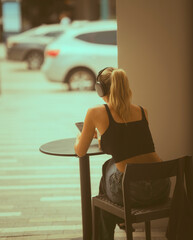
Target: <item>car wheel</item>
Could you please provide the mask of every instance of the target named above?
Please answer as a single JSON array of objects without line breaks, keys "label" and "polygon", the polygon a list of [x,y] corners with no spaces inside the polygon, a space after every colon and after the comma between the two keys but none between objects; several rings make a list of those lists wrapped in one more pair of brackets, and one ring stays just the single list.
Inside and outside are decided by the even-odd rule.
[{"label": "car wheel", "polygon": [[26,58],[28,65],[28,69],[35,70],[41,69],[40,68],[43,62],[44,58],[43,59],[43,54],[39,52],[35,51],[32,51],[34,52],[30,52],[27,56],[27,60]]},{"label": "car wheel", "polygon": [[95,76],[93,72],[91,70],[82,68],[78,68],[73,70],[68,74],[67,78],[67,82],[69,86],[69,90],[77,90],[81,91],[86,90],[94,90],[95,82]]}]

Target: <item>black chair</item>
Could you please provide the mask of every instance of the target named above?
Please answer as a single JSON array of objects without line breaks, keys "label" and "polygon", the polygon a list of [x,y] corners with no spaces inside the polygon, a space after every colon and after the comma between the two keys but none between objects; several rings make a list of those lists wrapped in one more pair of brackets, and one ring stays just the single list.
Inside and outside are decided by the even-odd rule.
[{"label": "black chair", "polygon": [[[176,177],[176,181],[175,188],[177,187],[177,184],[184,181],[184,174],[186,174],[186,171],[190,171],[190,166],[192,163],[192,158],[187,156],[181,158],[168,161],[158,162],[154,163],[136,164],[127,164],[124,174],[123,179],[122,185],[123,193],[123,206],[117,205],[113,203],[103,196],[96,196],[92,198],[93,220],[93,240],[97,240],[97,226],[99,209],[102,209],[122,219],[125,223],[125,228],[127,240],[133,240],[132,222],[133,223],[145,222],[146,240],[151,240],[151,228],[150,221],[153,220],[169,217],[172,198],[170,198],[164,201],[150,206],[135,208],[131,208],[129,193],[129,183],[132,181],[149,180],[164,179],[162,178]],[[191,186],[186,186],[187,188]]]}]

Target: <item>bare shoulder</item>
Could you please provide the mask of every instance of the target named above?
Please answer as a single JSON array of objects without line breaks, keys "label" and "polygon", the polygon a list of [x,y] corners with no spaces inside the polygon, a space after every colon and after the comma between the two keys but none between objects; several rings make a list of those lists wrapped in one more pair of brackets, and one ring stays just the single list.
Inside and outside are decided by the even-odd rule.
[{"label": "bare shoulder", "polygon": [[148,121],[148,113],[147,109],[143,106],[140,107],[139,105],[132,104],[133,109],[137,112],[141,112],[141,107],[142,107],[145,113],[146,118]]},{"label": "bare shoulder", "polygon": [[90,108],[87,110],[93,113],[91,114],[97,114],[103,112],[105,109],[104,105],[98,105],[96,106],[95,106],[91,108]]},{"label": "bare shoulder", "polygon": [[93,117],[91,118],[93,119],[98,119],[98,117],[99,117],[105,112],[105,108],[104,105],[99,105],[95,106],[91,108],[88,109],[87,114]]}]

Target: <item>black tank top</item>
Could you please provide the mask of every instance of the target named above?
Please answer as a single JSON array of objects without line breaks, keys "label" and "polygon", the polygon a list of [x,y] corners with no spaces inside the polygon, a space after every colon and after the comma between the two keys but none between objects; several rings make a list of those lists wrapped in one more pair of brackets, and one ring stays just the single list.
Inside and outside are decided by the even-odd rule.
[{"label": "black tank top", "polygon": [[129,158],[143,154],[155,152],[154,144],[147,120],[145,116],[144,110],[141,106],[142,120],[125,123],[119,123],[115,122],[112,116],[107,104],[104,104],[108,115],[109,121],[109,125],[106,131],[101,137],[101,147],[104,153],[112,155],[116,163]]}]

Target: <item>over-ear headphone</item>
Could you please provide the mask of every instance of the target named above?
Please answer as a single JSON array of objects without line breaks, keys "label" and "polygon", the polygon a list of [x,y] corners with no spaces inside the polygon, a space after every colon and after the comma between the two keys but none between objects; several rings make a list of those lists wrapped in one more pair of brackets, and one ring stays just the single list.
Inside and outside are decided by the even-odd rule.
[{"label": "over-ear headphone", "polygon": [[107,89],[108,91],[107,87],[104,82],[100,81],[99,82],[99,78],[103,71],[109,67],[107,67],[105,68],[100,71],[99,72],[96,79],[95,88],[96,91],[100,97],[105,97],[103,96],[107,95]]}]

